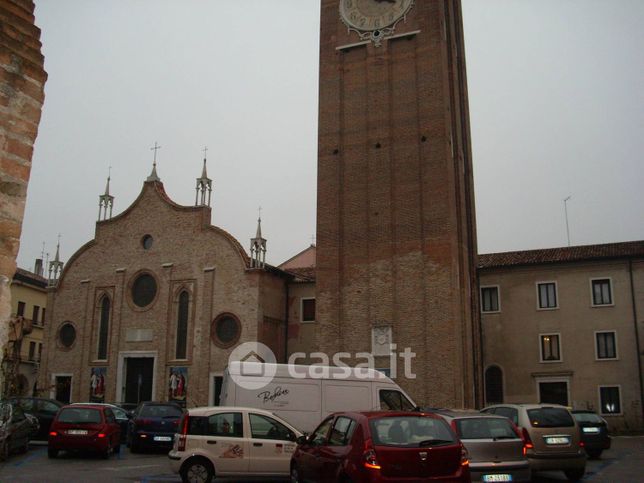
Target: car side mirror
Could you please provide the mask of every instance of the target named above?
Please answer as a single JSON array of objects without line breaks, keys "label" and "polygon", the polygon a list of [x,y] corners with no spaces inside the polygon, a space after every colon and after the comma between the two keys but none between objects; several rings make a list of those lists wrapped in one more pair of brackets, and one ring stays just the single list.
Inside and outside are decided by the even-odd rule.
[{"label": "car side mirror", "polygon": [[302,435],[304,436],[301,436],[296,439],[296,443],[299,445],[304,445],[308,443],[308,436],[306,435]]}]

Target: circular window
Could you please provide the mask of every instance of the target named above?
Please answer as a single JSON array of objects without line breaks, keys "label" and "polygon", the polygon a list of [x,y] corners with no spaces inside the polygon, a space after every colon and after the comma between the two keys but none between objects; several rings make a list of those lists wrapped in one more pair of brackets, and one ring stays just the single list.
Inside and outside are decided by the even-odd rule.
[{"label": "circular window", "polygon": [[142,308],[151,304],[155,299],[157,292],[157,286],[155,278],[148,273],[143,273],[137,277],[132,285],[131,291],[132,299],[135,305]]},{"label": "circular window", "polygon": [[141,242],[144,249],[147,250],[151,248],[153,244],[153,240],[154,241],[152,236],[148,234],[147,234],[142,238]]},{"label": "circular window", "polygon": [[66,323],[62,325],[59,331],[59,340],[61,345],[66,348],[71,348],[75,342],[76,336],[76,330],[74,326],[70,323]]},{"label": "circular window", "polygon": [[219,315],[213,322],[212,327],[212,334],[213,342],[219,346],[225,348],[232,346],[239,340],[241,332],[241,325],[238,318],[234,315],[229,313]]}]

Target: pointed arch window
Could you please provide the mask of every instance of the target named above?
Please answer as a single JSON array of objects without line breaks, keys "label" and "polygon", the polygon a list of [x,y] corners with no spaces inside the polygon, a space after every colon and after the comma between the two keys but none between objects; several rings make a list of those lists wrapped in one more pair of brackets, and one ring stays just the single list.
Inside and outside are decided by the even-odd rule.
[{"label": "pointed arch window", "polygon": [[111,305],[109,297],[105,296],[101,299],[100,308],[99,324],[98,339],[97,359],[100,360],[108,360],[107,359],[109,328],[109,324]]},{"label": "pointed arch window", "polygon": [[177,319],[176,346],[175,359],[187,359],[187,339],[188,327],[189,305],[189,293],[184,290],[179,295]]},{"label": "pointed arch window", "polygon": [[501,368],[497,366],[489,366],[485,372],[485,396],[486,404],[496,404],[503,403],[503,372]]}]

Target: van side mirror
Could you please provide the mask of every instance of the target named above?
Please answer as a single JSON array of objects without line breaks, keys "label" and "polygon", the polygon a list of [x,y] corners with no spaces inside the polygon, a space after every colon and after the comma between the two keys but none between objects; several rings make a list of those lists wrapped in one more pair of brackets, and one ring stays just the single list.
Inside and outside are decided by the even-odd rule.
[{"label": "van side mirror", "polygon": [[301,436],[296,439],[296,443],[299,445],[303,445],[308,443],[308,436],[304,435],[302,436]]}]

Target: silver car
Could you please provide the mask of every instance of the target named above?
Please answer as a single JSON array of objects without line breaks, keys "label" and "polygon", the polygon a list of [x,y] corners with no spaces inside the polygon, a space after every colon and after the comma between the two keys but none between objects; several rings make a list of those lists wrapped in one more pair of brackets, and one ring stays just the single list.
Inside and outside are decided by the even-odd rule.
[{"label": "silver car", "polygon": [[478,412],[440,410],[435,412],[442,416],[452,427],[469,453],[470,469],[472,481],[491,482],[529,482],[531,478],[531,472],[523,440],[518,429],[511,421],[504,417],[484,414]]}]

